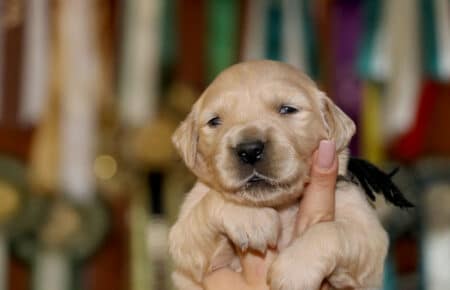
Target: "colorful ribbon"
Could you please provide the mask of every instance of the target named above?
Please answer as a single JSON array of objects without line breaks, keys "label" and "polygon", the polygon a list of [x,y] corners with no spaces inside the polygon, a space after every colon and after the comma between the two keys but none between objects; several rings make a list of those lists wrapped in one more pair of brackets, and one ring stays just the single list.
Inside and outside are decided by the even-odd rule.
[{"label": "colorful ribbon", "polygon": [[317,80],[319,76],[319,68],[318,45],[316,35],[317,34],[316,27],[313,20],[314,13],[313,8],[314,8],[313,1],[303,0],[301,9],[302,13],[301,17],[303,21],[302,26],[304,28],[303,35],[304,33],[305,48],[304,46],[305,55],[304,53],[305,61],[305,70],[312,78]]},{"label": "colorful ribbon", "polygon": [[97,115],[97,106],[100,92],[99,88],[101,80],[100,73],[100,57],[99,48],[92,25],[96,24],[94,5],[90,0],[81,0],[73,2],[60,1],[60,13],[58,17],[58,30],[59,50],[61,69],[61,81],[60,148],[60,183],[62,191],[67,193],[69,198],[75,201],[85,203],[92,199],[96,187],[92,168],[96,153]]},{"label": "colorful ribbon", "polygon": [[125,6],[123,36],[123,51],[121,57],[120,82],[119,88],[120,102],[120,112],[121,118],[125,126],[135,127],[139,127],[144,124],[156,114],[157,108],[158,87],[159,81],[160,35],[161,31],[160,24],[160,20],[162,8],[162,1],[132,0],[124,2]]},{"label": "colorful ribbon", "polygon": [[17,128],[17,116],[20,97],[22,69],[23,40],[24,26],[24,20],[21,11],[24,4],[20,1],[14,1],[15,3],[9,3],[9,5],[3,5],[2,25],[3,35],[2,39],[3,43],[2,56],[3,75],[2,83],[0,96],[2,96],[1,103],[2,110],[1,117],[1,125],[4,127]]},{"label": "colorful ribbon", "polygon": [[[390,63],[389,70],[389,79],[386,89],[386,97],[383,106],[385,137],[388,142],[394,140],[399,136],[405,133],[411,126],[417,112],[421,73],[420,62],[418,4],[417,0],[399,0],[395,1],[386,1],[387,20],[387,28],[386,30],[389,34],[389,49],[390,53],[389,58]],[[402,11],[402,17],[399,17],[398,11]]]},{"label": "colorful ribbon", "polygon": [[204,64],[204,44],[206,30],[204,13],[205,7],[205,0],[197,0],[195,1],[177,1],[178,6],[177,7],[178,12],[177,28],[179,32],[178,49],[178,62],[176,79],[182,82],[192,86],[197,89],[203,88],[204,82],[204,70],[206,66]]},{"label": "colorful ribbon", "polygon": [[244,51],[241,54],[244,61],[257,59],[261,59],[265,58],[266,32],[267,27],[266,22],[267,15],[266,11],[267,11],[271,0],[248,0],[247,3],[248,3],[246,11],[244,34],[242,50]]},{"label": "colorful ribbon", "polygon": [[[356,71],[356,64],[359,40],[361,35],[362,9],[361,5],[359,1],[335,1],[333,7],[333,12],[332,16],[334,59],[334,70],[333,89],[332,97],[338,106],[352,118],[358,126],[360,121],[361,113],[362,86]],[[350,144],[351,153],[358,154],[358,135],[357,133]]]},{"label": "colorful ribbon", "polygon": [[360,132],[361,155],[366,159],[378,165],[382,164],[385,159],[384,152],[384,143],[382,138],[381,115],[380,109],[381,101],[381,89],[380,85],[367,81],[363,88],[363,96],[361,118],[361,134]]},{"label": "colorful ribbon", "polygon": [[305,44],[305,29],[302,25],[306,22],[303,19],[304,15],[303,8],[303,1],[289,0],[281,0],[282,17],[282,49],[283,61],[287,62],[302,71],[307,71]]},{"label": "colorful ribbon", "polygon": [[235,63],[237,57],[238,25],[239,21],[238,8],[239,1],[235,0],[211,0],[207,2],[207,33],[206,37],[207,51],[207,60],[206,64],[207,78],[208,82],[212,81],[220,72],[234,63]]},{"label": "colorful ribbon", "polygon": [[26,12],[24,47],[22,78],[22,89],[20,103],[20,119],[23,124],[33,125],[40,120],[47,102],[49,91],[49,82],[48,78],[49,74],[48,68],[49,64],[50,47],[49,42],[49,5],[47,0],[37,0],[28,2],[25,8]]},{"label": "colorful ribbon", "polygon": [[392,150],[395,157],[398,159],[405,161],[412,161],[417,160],[420,155],[424,152],[427,132],[436,102],[439,92],[439,85],[435,82],[430,80],[424,82],[421,94],[419,95],[418,109],[410,129],[405,134],[401,136],[394,145]]},{"label": "colorful ribbon", "polygon": [[267,12],[267,22],[264,24],[267,25],[266,30],[267,35],[266,40],[266,49],[265,54],[268,59],[275,60],[282,60],[281,31],[283,30],[282,25],[283,25],[282,18],[283,17],[281,7],[279,1],[275,0],[271,0]]}]

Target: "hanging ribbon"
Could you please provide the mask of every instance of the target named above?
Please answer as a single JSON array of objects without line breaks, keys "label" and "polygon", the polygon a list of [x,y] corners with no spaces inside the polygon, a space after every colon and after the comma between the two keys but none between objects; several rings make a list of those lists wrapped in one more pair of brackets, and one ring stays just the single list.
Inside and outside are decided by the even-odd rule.
[{"label": "hanging ribbon", "polygon": [[424,137],[425,141],[425,150],[424,154],[429,155],[450,156],[450,133],[443,134],[443,132],[448,132],[448,124],[450,124],[450,114],[447,112],[450,112],[450,83],[445,84],[439,83],[439,91],[437,96],[432,113],[428,122],[428,128],[426,136]]},{"label": "hanging ribbon", "polygon": [[282,16],[282,47],[283,61],[287,62],[302,71],[307,71],[305,44],[305,34],[304,36],[305,29],[303,25],[304,24],[303,1],[289,0],[281,0]]},{"label": "hanging ribbon", "polygon": [[450,283],[450,277],[446,267],[450,253],[450,225],[448,217],[450,212],[450,185],[448,177],[450,170],[449,164],[447,159],[429,159],[420,162],[416,168],[417,173],[415,177],[421,182],[422,216],[423,227],[421,229],[421,233],[422,237],[421,242],[421,263],[423,289],[431,290],[446,289]]},{"label": "hanging ribbon", "polygon": [[136,127],[140,127],[147,121],[154,117],[157,110],[157,96],[159,80],[160,18],[162,7],[162,1],[133,0],[124,2],[125,9],[124,18],[125,18],[123,32],[123,52],[121,58],[121,69],[119,90],[120,100],[120,110],[121,118],[126,126]]},{"label": "hanging ribbon", "polygon": [[421,16],[421,31],[423,47],[424,51],[423,52],[424,67],[427,74],[436,79],[438,75],[438,53],[437,40],[436,25],[437,21],[435,21],[436,17],[435,13],[436,13],[434,5],[435,5],[435,1],[425,0],[420,0]]},{"label": "hanging ribbon", "polygon": [[414,161],[424,152],[427,132],[431,117],[435,108],[436,101],[439,93],[439,85],[435,82],[430,80],[424,82],[421,94],[420,93],[418,104],[418,109],[409,131],[400,137],[394,145],[392,150],[395,157],[398,159],[405,161]]},{"label": "hanging ribbon", "polygon": [[[357,56],[357,51],[361,34],[362,8],[359,1],[335,1],[333,6],[332,25],[333,29],[334,63],[334,88],[332,96],[337,105],[353,119],[358,126],[360,121],[362,105],[362,88],[361,83],[357,75],[355,67]],[[358,135],[357,133],[350,144],[351,153],[358,154]]]},{"label": "hanging ribbon", "polygon": [[311,2],[313,14],[317,20],[316,21],[317,28],[318,46],[319,55],[318,60],[319,67],[318,78],[320,84],[324,91],[330,94],[333,90],[332,81],[333,76],[332,72],[333,64],[333,49],[332,25],[331,21],[332,17],[332,5],[335,1],[321,0],[317,0],[312,3]]},{"label": "hanging ribbon", "polygon": [[438,80],[446,81],[450,80],[450,3],[446,0],[434,0],[430,1],[426,0],[421,0],[420,2],[422,26],[422,35],[424,50],[424,64],[426,72],[432,77]]},{"label": "hanging ribbon", "polygon": [[242,50],[243,48],[242,57],[243,61],[265,58],[266,52],[265,52],[267,29],[266,23],[267,15],[267,11],[271,0],[248,0],[248,6],[246,10],[247,14],[245,18],[245,23],[243,43]]},{"label": "hanging ribbon", "polygon": [[60,151],[61,156],[60,160],[61,188],[73,200],[84,203],[89,201],[95,191],[95,182],[92,171],[96,150],[95,138],[97,134],[96,119],[99,96],[100,73],[98,44],[93,28],[96,23],[94,16],[95,6],[88,0],[74,1],[61,1],[60,14],[58,18],[58,36],[60,51],[61,75],[61,99],[60,130],[61,134]]},{"label": "hanging ribbon", "polygon": [[273,60],[281,60],[282,56],[281,39],[282,24],[283,26],[282,19],[283,15],[282,14],[281,6],[278,0],[271,0],[270,4],[267,11],[267,22],[264,24],[267,25],[266,31],[267,35],[266,40],[266,51],[265,53],[267,58]]},{"label": "hanging ribbon", "polygon": [[18,104],[20,99],[22,59],[24,23],[24,18],[22,12],[25,5],[25,1],[19,0],[4,1],[2,8],[2,15],[1,22],[3,33],[3,49],[2,62],[3,78],[2,83],[3,87],[0,96],[2,96],[1,103],[2,110],[1,117],[1,123],[3,127],[17,128],[17,122]]},{"label": "hanging ribbon", "polygon": [[26,18],[24,38],[24,45],[22,85],[22,89],[20,103],[20,119],[23,124],[34,124],[39,121],[44,109],[49,92],[48,85],[48,69],[49,65],[48,61],[49,51],[48,35],[49,29],[48,1],[44,0],[27,1],[26,10]]},{"label": "hanging ribbon", "polygon": [[161,28],[162,32],[161,40],[161,62],[163,81],[165,85],[169,80],[170,76],[174,73],[174,70],[178,45],[177,40],[177,34],[175,22],[176,16],[176,0],[164,0],[163,3],[163,16],[161,20],[162,22]]},{"label": "hanging ribbon", "polygon": [[434,0],[436,28],[437,40],[438,62],[438,76],[440,80],[446,81],[450,81],[450,2],[447,0]]},{"label": "hanging ribbon", "polygon": [[377,68],[377,63],[379,62],[380,46],[382,39],[380,39],[380,35],[384,35],[381,31],[381,27],[384,22],[382,19],[382,0],[378,1],[365,0],[363,3],[363,22],[364,32],[362,35],[360,51],[357,66],[358,64],[358,72],[363,78],[373,80],[380,80]]},{"label": "hanging ribbon", "polygon": [[207,81],[209,82],[213,80],[220,72],[234,63],[237,55],[238,27],[238,22],[239,18],[238,11],[238,0],[211,0],[207,2],[207,42]]},{"label": "hanging ribbon", "polygon": [[303,21],[302,22],[303,31],[305,44],[304,47],[305,66],[305,70],[312,78],[317,80],[319,76],[319,72],[318,45],[316,35],[317,34],[315,25],[313,20],[314,10],[313,1],[303,0],[301,8],[302,13],[301,17]]},{"label": "hanging ribbon", "polygon": [[204,64],[204,45],[206,29],[205,26],[205,19],[204,15],[205,11],[205,5],[206,1],[202,0],[198,0],[194,1],[179,1],[177,6],[178,16],[178,27],[179,34],[178,49],[179,55],[176,79],[197,89],[203,88],[204,82],[204,68],[206,67]]},{"label": "hanging ribbon", "polygon": [[361,155],[366,159],[378,165],[382,164],[385,159],[384,156],[383,139],[381,138],[382,134],[380,105],[381,97],[380,91],[381,91],[380,86],[370,82],[366,82],[363,91],[363,100],[361,116]]},{"label": "hanging ribbon", "polygon": [[160,289],[155,278],[156,269],[149,259],[153,253],[149,253],[146,242],[147,228],[149,224],[149,216],[147,208],[148,203],[147,196],[149,196],[142,185],[142,187],[136,188],[131,200],[130,213],[130,256],[131,260],[130,271],[130,290],[156,290]]},{"label": "hanging ribbon", "polygon": [[[420,83],[420,60],[418,16],[418,2],[409,0],[399,0],[395,1],[386,1],[387,21],[387,30],[389,33],[388,46],[390,54],[389,57],[389,79],[386,89],[386,96],[383,107],[385,140],[390,141],[405,133],[411,126],[417,111],[418,96]],[[402,17],[398,17],[398,11],[402,11]]]},{"label": "hanging ribbon", "polygon": [[70,266],[67,262],[67,258],[64,254],[56,252],[48,251],[50,252],[41,251],[35,259],[37,261],[34,266],[33,276],[32,278],[34,287],[33,290],[63,289],[70,289],[70,279],[69,275],[70,271]]}]

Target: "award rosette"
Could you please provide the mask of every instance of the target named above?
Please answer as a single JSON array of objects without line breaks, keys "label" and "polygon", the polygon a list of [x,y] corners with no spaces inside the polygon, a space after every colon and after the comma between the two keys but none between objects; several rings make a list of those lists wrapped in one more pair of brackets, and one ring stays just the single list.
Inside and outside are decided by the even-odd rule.
[{"label": "award rosette", "polygon": [[46,215],[42,223],[31,232],[16,239],[13,244],[13,252],[32,267],[32,290],[38,290],[59,289],[59,290],[79,288],[77,283],[81,280],[75,277],[83,262],[93,254],[101,243],[108,229],[108,218],[109,214],[103,203],[99,199],[88,203],[79,204],[63,198],[56,198],[49,203]]},{"label": "award rosette", "polygon": [[0,289],[7,289],[7,274],[9,242],[19,236],[27,232],[31,229],[37,226],[44,212],[45,204],[43,199],[30,193],[26,180],[26,172],[24,166],[17,160],[0,155],[0,249]]}]

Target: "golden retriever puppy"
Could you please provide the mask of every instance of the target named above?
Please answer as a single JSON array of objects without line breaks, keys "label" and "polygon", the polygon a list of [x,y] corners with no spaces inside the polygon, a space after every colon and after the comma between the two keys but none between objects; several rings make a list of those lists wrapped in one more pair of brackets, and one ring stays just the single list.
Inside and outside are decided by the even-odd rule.
[{"label": "golden retriever puppy", "polygon": [[235,65],[222,72],[205,91],[194,105],[191,112],[173,135],[174,143],[188,167],[197,176],[199,181],[187,196],[177,220],[170,232],[170,252],[176,267],[173,277],[177,287],[182,290],[201,289],[204,276],[215,269],[226,266],[239,272],[240,268],[238,254],[251,249],[264,253],[268,247],[276,248],[279,253],[268,274],[268,281],[272,290],[317,290],[324,278],[336,289],[373,289],[380,286],[388,239],[364,193],[358,186],[346,181],[338,182],[336,189],[335,221],[320,223],[312,226],[299,236],[293,236],[298,206],[304,187],[308,182],[313,153],[322,139],[331,139],[335,141],[340,165],[339,174],[346,176],[347,146],[355,130],[355,124],[320,91],[310,79],[289,65],[271,61],[252,61]]}]

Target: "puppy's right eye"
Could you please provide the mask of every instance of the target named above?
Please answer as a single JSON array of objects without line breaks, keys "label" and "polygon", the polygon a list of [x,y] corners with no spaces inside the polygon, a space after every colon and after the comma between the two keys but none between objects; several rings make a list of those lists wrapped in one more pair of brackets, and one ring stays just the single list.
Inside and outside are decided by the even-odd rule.
[{"label": "puppy's right eye", "polygon": [[207,124],[208,126],[213,128],[218,126],[222,124],[222,122],[220,118],[219,117],[215,117],[211,119],[207,122]]}]

